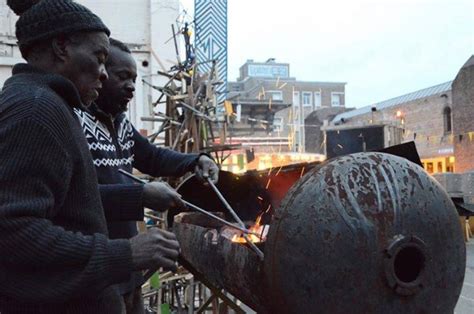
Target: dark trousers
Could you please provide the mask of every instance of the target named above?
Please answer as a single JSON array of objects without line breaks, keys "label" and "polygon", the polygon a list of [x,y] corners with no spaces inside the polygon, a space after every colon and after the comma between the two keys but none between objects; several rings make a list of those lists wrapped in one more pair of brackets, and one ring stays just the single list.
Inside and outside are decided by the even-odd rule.
[{"label": "dark trousers", "polygon": [[123,308],[125,309],[125,313],[128,314],[144,314],[145,312],[144,307],[144,303],[142,295],[141,287],[139,287],[129,293],[123,295]]}]

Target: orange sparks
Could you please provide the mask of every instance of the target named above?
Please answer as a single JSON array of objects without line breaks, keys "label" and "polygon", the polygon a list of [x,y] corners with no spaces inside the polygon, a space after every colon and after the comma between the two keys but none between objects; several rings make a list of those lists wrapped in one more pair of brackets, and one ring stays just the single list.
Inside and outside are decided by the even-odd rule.
[{"label": "orange sparks", "polygon": [[275,176],[278,176],[280,172],[281,171],[283,166],[280,166],[280,167]]},{"label": "orange sparks", "polygon": [[[265,231],[269,231],[264,227],[267,227],[267,225],[261,225],[261,220],[264,213],[261,213],[256,219],[255,224],[251,227],[249,229],[251,232],[262,235],[262,237],[259,237],[254,234],[250,234],[246,236],[250,241],[255,243],[262,242],[263,242],[265,235],[266,237]],[[232,242],[239,243],[247,243],[246,239],[242,236],[236,235],[234,235],[231,240]]]},{"label": "orange sparks", "polygon": [[303,167],[300,174],[300,179],[303,175],[305,170],[305,167]]},{"label": "orange sparks", "polygon": [[270,185],[271,181],[271,179],[269,179],[266,185],[266,188],[264,189],[268,189]]},{"label": "orange sparks", "polygon": [[271,166],[267,175],[268,176],[270,176],[273,169]]}]

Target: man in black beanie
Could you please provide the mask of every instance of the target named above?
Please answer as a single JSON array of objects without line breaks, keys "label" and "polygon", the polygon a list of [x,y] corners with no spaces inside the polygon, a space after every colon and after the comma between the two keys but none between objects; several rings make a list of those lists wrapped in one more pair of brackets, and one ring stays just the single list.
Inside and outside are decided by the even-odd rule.
[{"label": "man in black beanie", "polygon": [[173,267],[178,254],[179,246],[173,234],[155,229],[127,240],[109,240],[95,172],[88,146],[73,110],[88,105],[97,98],[98,92],[107,76],[104,64],[109,51],[108,29],[97,16],[83,6],[69,0],[16,1],[8,0],[8,4],[20,17],[15,28],[21,53],[28,63],[15,66],[0,95],[0,313],[123,313],[120,297],[113,285],[128,279],[132,271],[160,267]]}]

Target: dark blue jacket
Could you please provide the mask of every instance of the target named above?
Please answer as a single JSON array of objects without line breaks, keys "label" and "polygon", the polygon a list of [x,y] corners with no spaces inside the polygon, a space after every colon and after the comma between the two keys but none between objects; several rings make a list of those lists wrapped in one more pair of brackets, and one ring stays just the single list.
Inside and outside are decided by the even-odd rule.
[{"label": "dark blue jacket", "polygon": [[[123,114],[114,119],[109,115],[100,110],[94,103],[85,112],[76,108],[75,112],[79,119],[88,143],[92,155],[98,178],[102,201],[105,212],[110,239],[130,238],[138,233],[136,223],[143,220],[144,216],[142,200],[143,185],[135,183],[129,178],[121,174],[118,170],[122,169],[131,173],[134,167],[141,172],[155,177],[168,176],[181,176],[195,168],[199,154],[184,154],[164,148],[156,147],[140,134]],[[125,294],[141,284],[141,280],[137,277],[127,285],[122,285],[121,291]]]}]

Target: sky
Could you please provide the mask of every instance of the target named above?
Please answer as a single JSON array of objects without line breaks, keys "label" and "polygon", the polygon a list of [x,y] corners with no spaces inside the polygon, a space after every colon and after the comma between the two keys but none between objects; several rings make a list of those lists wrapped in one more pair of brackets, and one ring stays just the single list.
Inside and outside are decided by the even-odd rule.
[{"label": "sky", "polygon": [[[273,57],[277,61],[290,63],[290,75],[300,80],[346,82],[346,107],[361,107],[452,80],[462,66],[474,52],[474,0],[293,0],[289,1],[273,0],[228,0],[228,79],[233,82],[238,76],[239,67],[248,59],[262,62]],[[194,0],[181,0],[182,5],[192,16]]]}]

